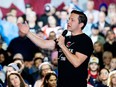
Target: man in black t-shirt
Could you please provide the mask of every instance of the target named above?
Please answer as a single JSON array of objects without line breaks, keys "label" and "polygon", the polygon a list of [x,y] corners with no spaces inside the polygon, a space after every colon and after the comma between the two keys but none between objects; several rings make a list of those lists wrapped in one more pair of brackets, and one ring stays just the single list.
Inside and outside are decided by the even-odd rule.
[{"label": "man in black t-shirt", "polygon": [[[81,63],[80,64],[78,62],[75,66],[73,65],[72,64],[66,57],[62,52],[60,48],[59,52],[58,67],[58,73],[59,71],[58,75],[60,76],[58,76],[59,86],[57,87],[76,87],[74,86],[78,87],[76,86],[81,87],[86,87],[87,81],[86,83],[87,74],[88,76],[87,72],[89,57],[91,55],[92,49],[92,45],[91,41],[87,35],[83,34],[78,34],[80,35],[70,36],[66,37],[65,40],[65,44],[69,50],[70,50],[74,57],[71,58],[77,58],[76,55],[77,53],[77,56],[80,55],[88,55],[86,59],[83,59],[85,60],[81,62],[81,59],[80,60]],[[79,61],[73,60],[76,62],[77,62]],[[77,57],[79,58],[80,58],[82,57]],[[83,56],[82,59],[84,58]]]},{"label": "man in black t-shirt", "polygon": [[[57,40],[56,40],[59,47],[58,52],[58,87],[87,87],[87,83],[86,78],[87,80],[87,74],[88,62],[91,55],[93,51],[93,45],[91,40],[87,35],[82,32],[82,30],[85,26],[87,22],[87,18],[85,14],[82,12],[78,12],[80,11],[73,10],[69,18],[67,26],[68,30],[71,32],[71,36],[64,36],[62,35],[57,38]],[[18,26],[21,32],[27,35],[27,37],[31,39],[34,43],[40,47],[45,49],[49,49],[53,50],[55,48],[56,42],[53,40],[44,40],[40,38],[35,36],[33,33],[29,32],[29,27],[27,25],[23,24],[18,24]]]}]

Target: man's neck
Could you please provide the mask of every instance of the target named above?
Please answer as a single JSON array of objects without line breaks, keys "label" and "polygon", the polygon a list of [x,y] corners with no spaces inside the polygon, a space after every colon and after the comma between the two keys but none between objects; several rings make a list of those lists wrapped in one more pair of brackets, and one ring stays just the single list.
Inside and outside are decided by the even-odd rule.
[{"label": "man's neck", "polygon": [[79,30],[77,31],[70,32],[72,33],[72,36],[79,35],[83,33],[81,30]]}]

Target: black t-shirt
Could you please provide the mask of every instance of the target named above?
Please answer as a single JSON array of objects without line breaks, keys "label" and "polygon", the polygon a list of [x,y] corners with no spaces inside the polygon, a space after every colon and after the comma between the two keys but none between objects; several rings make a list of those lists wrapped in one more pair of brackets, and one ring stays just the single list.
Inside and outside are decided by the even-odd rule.
[{"label": "black t-shirt", "polygon": [[10,43],[7,49],[7,51],[11,53],[12,57],[13,56],[17,53],[21,53],[23,55],[24,59],[24,61],[32,61],[35,53],[38,52],[40,52],[39,47],[36,46],[29,38],[25,37],[19,37],[21,36],[14,38]]},{"label": "black t-shirt", "polygon": [[111,44],[108,43],[110,42],[106,42],[104,45],[104,51],[111,51],[113,55],[113,57],[116,57],[116,41],[115,41]]},{"label": "black t-shirt", "polygon": [[65,38],[65,43],[67,47],[71,52],[71,53],[76,54],[74,53],[79,52],[88,56],[88,57],[79,67],[75,68],[67,59],[64,54],[63,54],[61,49],[59,49],[59,52],[58,57],[59,55],[58,64],[58,87],[86,87],[87,83],[86,79],[87,79],[88,72],[87,71],[89,59],[93,51],[93,45],[91,39],[85,34],[82,34],[74,36],[69,36]]}]

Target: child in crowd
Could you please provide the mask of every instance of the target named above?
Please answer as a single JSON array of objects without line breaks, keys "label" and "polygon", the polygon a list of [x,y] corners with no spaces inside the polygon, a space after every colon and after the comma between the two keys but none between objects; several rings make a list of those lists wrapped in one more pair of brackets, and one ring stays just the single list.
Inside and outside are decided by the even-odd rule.
[{"label": "child in crowd", "polygon": [[88,72],[88,76],[87,80],[89,85],[95,86],[95,83],[98,76],[99,66],[99,59],[96,57],[92,56],[90,59],[88,69],[89,67]]}]

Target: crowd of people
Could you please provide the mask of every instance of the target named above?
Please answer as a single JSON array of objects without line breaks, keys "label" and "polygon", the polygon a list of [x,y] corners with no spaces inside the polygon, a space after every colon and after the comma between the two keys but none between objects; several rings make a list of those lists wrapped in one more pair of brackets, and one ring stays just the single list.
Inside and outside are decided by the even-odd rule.
[{"label": "crowd of people", "polygon": [[[68,25],[67,21],[73,21],[69,16],[72,10],[74,9],[78,11],[82,12],[86,15],[88,20],[86,25],[82,31],[88,36],[91,38],[93,46],[93,51],[91,55],[89,60],[88,65],[87,85],[89,87],[116,87],[116,17],[116,5],[115,3],[111,3],[108,5],[102,2],[99,8],[100,9],[95,10],[94,8],[95,4],[93,0],[88,0],[87,3],[87,9],[88,10],[84,11],[78,6],[78,0],[72,0],[69,4],[69,6],[65,6],[62,10],[58,10],[49,3],[45,3],[45,14],[38,16],[29,3],[26,6],[26,10],[25,14],[18,17],[16,16],[17,14],[17,10],[13,7],[10,11],[5,17],[0,19],[0,87],[57,87],[58,72],[58,54],[57,45],[56,45],[55,49],[46,49],[42,49],[45,47],[40,47],[33,43],[31,39],[29,39],[29,37],[19,30],[19,28],[17,24],[20,23],[28,25],[29,29],[30,33],[31,32],[38,37],[43,39],[46,40],[54,40],[54,41],[61,35],[64,30],[67,30],[67,26],[69,27],[72,25]],[[84,46],[83,46],[86,52],[83,53],[89,53],[90,50]],[[70,37],[71,33],[72,32],[68,31],[67,35],[65,35]],[[67,46],[68,46],[72,43],[68,41]],[[50,48],[50,43],[47,43],[47,46]],[[80,39],[79,38],[80,43],[84,38],[82,40]],[[87,42],[83,44],[85,44],[89,44]],[[76,46],[78,47],[84,45],[82,44],[83,45]],[[64,71],[67,72],[67,69]],[[69,66],[65,66],[63,67],[67,67]],[[59,70],[62,71],[61,68]],[[80,50],[79,48],[78,51]],[[69,79],[71,78],[66,78]],[[67,84],[69,83],[68,81]]]}]

